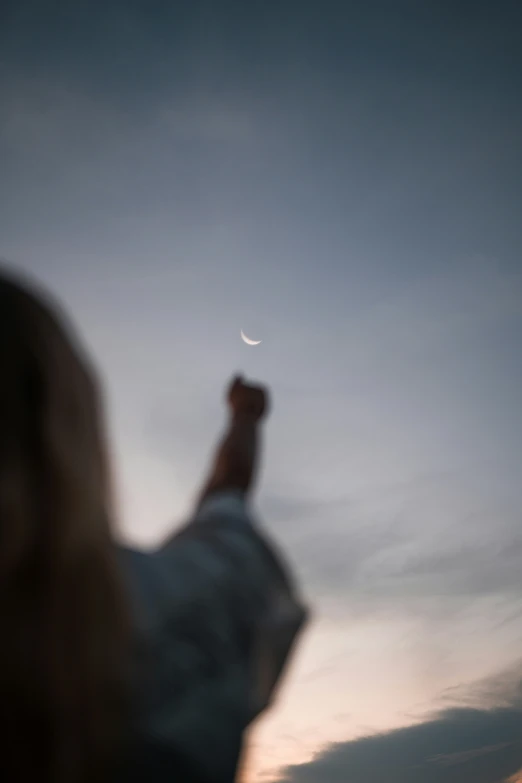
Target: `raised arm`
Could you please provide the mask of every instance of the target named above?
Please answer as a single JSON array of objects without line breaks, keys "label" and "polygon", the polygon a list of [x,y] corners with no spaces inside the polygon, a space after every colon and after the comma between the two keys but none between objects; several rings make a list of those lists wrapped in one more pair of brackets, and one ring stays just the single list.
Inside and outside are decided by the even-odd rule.
[{"label": "raised arm", "polygon": [[200,495],[199,505],[215,492],[235,490],[247,496],[253,485],[259,458],[259,428],[261,420],[268,411],[268,396],[266,390],[261,387],[244,384],[241,377],[235,377],[228,390],[227,397],[230,413],[230,418],[227,431],[216,453],[210,475]]},{"label": "raised arm", "polygon": [[154,664],[143,724],[156,753],[158,745],[171,749],[201,783],[229,783],[234,780],[245,729],[272,702],[296,641],[308,616],[287,564],[253,518],[245,498],[252,486],[258,454],[259,423],[268,408],[267,394],[263,388],[249,386],[236,377],[226,392],[231,415],[228,431],[217,452],[209,479],[205,482],[195,515],[154,554],[141,556],[138,574],[141,594],[136,597],[142,608],[142,620]]}]

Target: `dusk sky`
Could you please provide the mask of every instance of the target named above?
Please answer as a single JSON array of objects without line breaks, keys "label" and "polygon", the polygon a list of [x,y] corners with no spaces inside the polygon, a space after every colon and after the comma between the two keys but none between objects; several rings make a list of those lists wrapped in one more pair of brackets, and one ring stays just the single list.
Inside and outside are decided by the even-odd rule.
[{"label": "dusk sky", "polygon": [[[247,783],[514,783],[522,766],[522,3],[518,0],[366,0],[362,2],[143,0],[11,0],[0,10],[0,257],[36,276],[61,298],[91,349],[105,383],[117,471],[121,536],[140,547],[151,547],[187,517],[225,419],[222,389],[236,370],[271,386],[275,408],[266,426],[264,468],[255,502],[264,523],[296,568],[314,615],[274,709],[251,730],[244,774]],[[262,344],[251,348],[240,341],[240,328]]]}]

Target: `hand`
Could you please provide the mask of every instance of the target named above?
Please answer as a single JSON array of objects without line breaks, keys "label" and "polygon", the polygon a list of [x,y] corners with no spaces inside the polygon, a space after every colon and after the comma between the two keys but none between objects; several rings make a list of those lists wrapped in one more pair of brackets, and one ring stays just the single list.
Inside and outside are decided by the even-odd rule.
[{"label": "hand", "polygon": [[232,411],[233,416],[242,415],[247,415],[252,417],[256,421],[260,420],[268,412],[269,404],[269,399],[268,392],[264,387],[245,384],[241,376],[236,376],[232,381],[228,389],[227,398],[228,403]]}]

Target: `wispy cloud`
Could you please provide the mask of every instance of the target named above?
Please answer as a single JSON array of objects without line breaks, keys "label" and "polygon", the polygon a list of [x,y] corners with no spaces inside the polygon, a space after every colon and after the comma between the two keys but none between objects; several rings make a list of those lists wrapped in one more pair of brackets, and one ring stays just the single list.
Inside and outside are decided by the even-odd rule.
[{"label": "wispy cloud", "polygon": [[308,763],[286,768],[278,779],[281,783],[305,783],[319,780],[323,783],[373,783],[377,780],[386,780],[392,783],[443,783],[506,783],[522,769],[522,741],[519,736],[522,717],[521,705],[517,703],[508,708],[486,709],[453,708],[442,712],[425,721],[406,728],[361,738],[345,743],[337,743],[323,749]]}]

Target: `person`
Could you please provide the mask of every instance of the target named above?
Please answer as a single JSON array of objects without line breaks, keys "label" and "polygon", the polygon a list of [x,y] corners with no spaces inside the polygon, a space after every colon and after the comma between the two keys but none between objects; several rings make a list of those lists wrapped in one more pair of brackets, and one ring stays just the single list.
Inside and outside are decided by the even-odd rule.
[{"label": "person", "polygon": [[78,783],[107,780],[194,783],[231,783],[237,774],[245,730],[270,704],[308,615],[284,560],[263,532],[252,508],[252,490],[258,465],[260,428],[269,408],[268,391],[235,378],[227,390],[229,425],[191,519],[152,553],[141,552],[118,545],[113,535],[110,469],[99,384],[85,352],[58,305],[34,283],[0,269],[0,615],[3,633],[0,648],[0,779],[11,782]]}]

